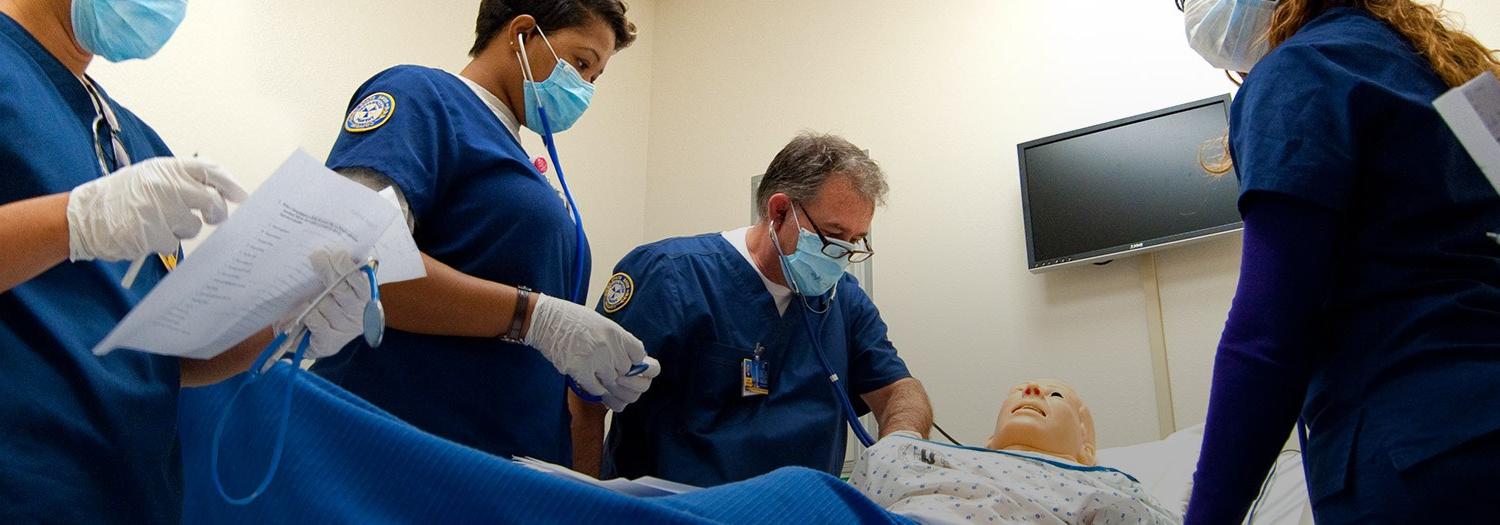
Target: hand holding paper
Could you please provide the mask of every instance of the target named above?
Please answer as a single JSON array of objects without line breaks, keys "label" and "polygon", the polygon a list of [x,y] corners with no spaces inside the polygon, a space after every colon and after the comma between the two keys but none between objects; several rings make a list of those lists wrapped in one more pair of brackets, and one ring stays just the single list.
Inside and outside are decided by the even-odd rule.
[{"label": "hand holding paper", "polygon": [[119,348],[204,359],[211,358],[271,324],[325,288],[312,262],[315,251],[344,251],[359,261],[374,255],[381,259],[380,283],[422,277],[420,256],[397,207],[370,189],[334,173],[301,151],[295,153],[218,230],[171,273],[93,350],[100,355]]}]

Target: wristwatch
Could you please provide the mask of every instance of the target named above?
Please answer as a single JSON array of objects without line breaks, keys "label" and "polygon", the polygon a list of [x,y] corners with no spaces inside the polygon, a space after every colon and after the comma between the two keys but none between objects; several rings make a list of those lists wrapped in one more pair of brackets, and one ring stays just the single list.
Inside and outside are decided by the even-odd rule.
[{"label": "wristwatch", "polygon": [[500,338],[503,342],[518,344],[525,344],[522,332],[524,326],[532,290],[523,286],[517,286],[516,306],[509,331],[501,335]]}]

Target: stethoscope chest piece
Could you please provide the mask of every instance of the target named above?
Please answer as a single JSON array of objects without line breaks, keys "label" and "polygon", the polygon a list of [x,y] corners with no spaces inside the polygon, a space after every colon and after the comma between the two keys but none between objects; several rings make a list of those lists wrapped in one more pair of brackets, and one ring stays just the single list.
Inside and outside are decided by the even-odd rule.
[{"label": "stethoscope chest piece", "polygon": [[379,296],[379,289],[375,272],[378,267],[378,261],[371,259],[363,268],[369,280],[370,292],[371,299],[366,303],[363,314],[363,336],[366,343],[373,348],[378,347],[382,344],[385,325],[385,315],[382,303]]}]

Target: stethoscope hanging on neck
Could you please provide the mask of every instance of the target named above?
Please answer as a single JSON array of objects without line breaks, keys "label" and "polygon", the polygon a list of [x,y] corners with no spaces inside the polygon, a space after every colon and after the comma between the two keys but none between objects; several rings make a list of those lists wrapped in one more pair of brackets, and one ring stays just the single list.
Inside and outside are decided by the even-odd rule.
[{"label": "stethoscope hanging on neck", "polygon": [[[540,135],[554,168],[575,227],[575,252],[572,285],[569,295],[571,301],[580,304],[585,303],[584,290],[586,269],[585,264],[585,250],[588,243],[580,213],[565,177],[564,171],[559,159],[553,134],[545,105],[542,98],[527,88],[536,84],[525,48],[525,34],[517,34],[517,41],[520,48],[517,54],[519,58],[523,74],[523,97],[531,97],[535,102],[542,131]],[[598,403],[603,401],[603,397],[591,394],[584,389],[571,377],[565,376],[566,385],[579,398],[589,402]],[[545,35],[538,27],[537,32],[551,50],[550,42],[546,40]],[[633,367],[631,376],[644,371],[644,367],[638,369]]]},{"label": "stethoscope hanging on neck", "polygon": [[[576,242],[572,288],[568,297],[574,302],[582,304],[584,300],[584,275],[586,271],[584,263],[584,256],[587,240],[580,213],[565,177],[564,171],[559,159],[554,137],[543,99],[526,87],[536,84],[525,48],[525,34],[517,34],[517,41],[520,48],[517,54],[520,60],[523,77],[523,97],[530,97],[535,101],[542,130],[540,136],[546,148],[564,195],[567,207],[575,225]],[[550,50],[552,47],[539,27],[537,31]]]},{"label": "stethoscope hanging on neck", "polygon": [[[782,252],[774,221],[770,221],[768,229],[774,248],[777,252],[783,275],[789,287],[802,303],[801,313],[808,336],[817,357],[831,385],[834,394],[841,407],[844,420],[861,444],[868,448],[874,444],[875,440],[858,420],[858,416],[839,376],[834,370],[825,354],[820,336],[823,327],[822,322],[827,320],[827,313],[831,310],[838,291],[838,285],[833,286],[826,299],[821,300],[822,309],[815,308],[790,275],[786,268],[788,264],[787,254]],[[813,323],[815,314],[818,320],[816,330]]]},{"label": "stethoscope hanging on neck", "polygon": [[[88,129],[100,169],[100,176],[107,176],[133,163],[120,135],[121,128],[114,112],[107,101],[90,78],[81,75],[77,77],[87,93],[96,115]],[[128,267],[120,283],[123,288],[128,289],[132,287],[148,256],[142,256],[134,260]],[[180,245],[176,252],[168,254],[158,254],[165,268],[171,271],[184,256]],[[101,134],[108,137],[113,162],[107,158]],[[101,124],[106,127],[101,133]]]},{"label": "stethoscope hanging on neck", "polygon": [[[102,174],[107,175],[133,163],[120,137],[120,129],[118,121],[112,109],[108,103],[98,91],[92,80],[83,75],[79,79],[89,96],[95,112],[95,116],[89,130]],[[114,161],[112,167],[106,156],[106,152],[100,136],[100,124],[106,125],[105,133],[111,145],[111,152]]]}]

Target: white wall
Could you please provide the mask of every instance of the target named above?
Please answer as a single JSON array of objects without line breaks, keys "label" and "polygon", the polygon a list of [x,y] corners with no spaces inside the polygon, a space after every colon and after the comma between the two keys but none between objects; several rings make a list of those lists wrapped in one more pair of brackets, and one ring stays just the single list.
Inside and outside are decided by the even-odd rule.
[{"label": "white wall", "polygon": [[[473,43],[478,1],[319,0],[198,1],[191,3],[187,20],[160,54],[149,60],[113,64],[98,59],[89,72],[117,99],[152,124],[179,156],[198,153],[225,165],[249,188],[257,187],[294,148],[304,148],[316,158],[325,158],[340,130],[349,100],[358,86],[378,71],[397,64],[420,64],[458,72],[468,61],[467,52]],[[559,136],[560,154],[581,209],[595,254],[594,290],[599,290],[613,264],[642,239],[646,162],[646,123],[648,119],[653,8],[651,0],[634,0],[629,14],[641,30],[641,39],[610,62],[591,110],[573,130]],[[522,131],[532,155],[545,155],[545,150],[529,131]]]}]

